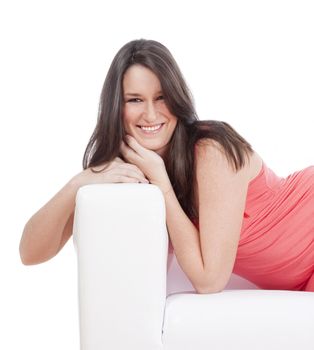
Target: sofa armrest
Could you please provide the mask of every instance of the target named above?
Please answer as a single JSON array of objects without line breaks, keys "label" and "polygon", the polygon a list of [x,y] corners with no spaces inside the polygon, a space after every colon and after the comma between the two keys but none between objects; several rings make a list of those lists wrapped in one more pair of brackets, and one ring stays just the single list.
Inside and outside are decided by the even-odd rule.
[{"label": "sofa armrest", "polygon": [[162,349],[162,330],[166,296],[168,237],[166,226],[164,200],[161,192],[157,186],[145,184],[98,184],[84,186],[79,189],[76,198],[76,204],[73,231],[73,239],[77,254],[78,270],[79,309],[81,350],[126,349],[149,350]]}]

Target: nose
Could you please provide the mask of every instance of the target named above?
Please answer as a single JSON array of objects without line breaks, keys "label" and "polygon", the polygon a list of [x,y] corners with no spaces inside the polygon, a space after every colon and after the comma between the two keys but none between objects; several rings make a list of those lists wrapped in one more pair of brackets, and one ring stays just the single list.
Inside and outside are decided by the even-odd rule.
[{"label": "nose", "polygon": [[157,120],[158,116],[158,114],[155,106],[153,102],[147,102],[146,110],[145,111],[143,117],[144,117],[143,119],[148,123],[152,123]]}]

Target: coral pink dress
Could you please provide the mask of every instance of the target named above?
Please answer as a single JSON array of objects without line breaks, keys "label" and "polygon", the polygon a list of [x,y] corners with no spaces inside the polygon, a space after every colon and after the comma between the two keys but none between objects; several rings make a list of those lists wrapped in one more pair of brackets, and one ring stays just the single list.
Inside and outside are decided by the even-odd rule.
[{"label": "coral pink dress", "polygon": [[314,165],[294,173],[285,178],[279,177],[263,163],[261,171],[249,184],[241,233],[233,272],[251,281],[261,288],[266,289],[278,289],[303,290],[314,272]]}]

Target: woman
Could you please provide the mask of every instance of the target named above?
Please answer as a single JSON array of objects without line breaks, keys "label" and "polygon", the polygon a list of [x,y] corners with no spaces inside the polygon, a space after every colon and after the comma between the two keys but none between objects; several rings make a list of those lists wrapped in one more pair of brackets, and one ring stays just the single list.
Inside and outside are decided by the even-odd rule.
[{"label": "woman", "polygon": [[284,179],[275,175],[246,141],[234,129],[224,122],[198,120],[189,90],[175,61],[166,47],[156,41],[140,39],[129,42],[119,50],[110,67],[102,91],[97,124],[85,151],[83,162],[83,171],[73,177],[47,204],[31,217],[25,226],[20,245],[20,252],[23,263],[32,264],[43,262],[57,254],[72,234],[75,197],[79,187],[87,184],[113,182],[128,182],[149,183],[157,185],[164,195],[168,233],[179,264],[198,293],[211,293],[220,291],[226,286],[232,271],[250,280],[262,288],[314,291],[314,167],[309,167],[293,174]]}]

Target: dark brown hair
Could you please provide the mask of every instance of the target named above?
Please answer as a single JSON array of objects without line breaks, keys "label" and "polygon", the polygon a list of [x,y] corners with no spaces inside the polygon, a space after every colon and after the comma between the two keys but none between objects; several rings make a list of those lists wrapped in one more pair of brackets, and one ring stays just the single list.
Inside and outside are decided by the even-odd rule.
[{"label": "dark brown hair", "polygon": [[83,159],[83,168],[94,167],[101,164],[107,164],[117,157],[123,158],[120,152],[120,145],[125,136],[122,117],[124,100],[123,95],[123,78],[127,69],[134,64],[142,65],[154,72],[160,81],[164,99],[169,111],[178,118],[177,126],[169,143],[166,155],[164,159],[166,168],[174,190],[181,205],[186,214],[193,219],[198,217],[197,209],[194,200],[194,186],[195,181],[194,162],[194,146],[200,139],[213,139],[223,147],[227,158],[237,171],[244,166],[246,156],[253,151],[250,144],[246,141],[227,123],[218,121],[200,121],[195,110],[192,96],[176,62],[167,48],[159,42],[152,40],[139,39],[129,42],[120,49],[112,61],[103,86],[100,99],[97,124],[86,148]]}]

